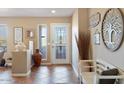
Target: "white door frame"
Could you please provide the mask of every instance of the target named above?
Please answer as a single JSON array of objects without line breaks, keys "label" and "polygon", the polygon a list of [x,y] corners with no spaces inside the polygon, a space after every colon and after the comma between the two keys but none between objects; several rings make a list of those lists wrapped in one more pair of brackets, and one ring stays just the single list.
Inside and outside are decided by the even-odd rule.
[{"label": "white door frame", "polygon": [[53,28],[52,30],[53,25],[67,25],[68,29],[68,32],[67,33],[69,37],[67,40],[68,40],[67,43],[68,41],[68,45],[67,49],[68,53],[67,60],[69,62],[65,63],[63,62],[62,64],[70,64],[71,62],[70,63],[71,59],[71,54],[70,53],[71,49],[70,44],[71,46],[71,32],[70,23],[51,23],[50,26],[50,44],[51,42],[50,47],[50,59],[52,64],[60,64],[62,63],[56,63],[52,62],[53,60],[53,56],[51,55],[53,55],[52,42],[52,32]]}]

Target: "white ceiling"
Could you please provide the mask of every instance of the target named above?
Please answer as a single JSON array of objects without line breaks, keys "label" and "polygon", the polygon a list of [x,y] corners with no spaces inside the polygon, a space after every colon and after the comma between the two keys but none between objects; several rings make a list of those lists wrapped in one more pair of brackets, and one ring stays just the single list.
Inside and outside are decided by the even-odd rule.
[{"label": "white ceiling", "polygon": [[[67,17],[72,16],[73,13],[75,9],[73,8],[0,8],[0,17]],[[51,10],[56,10],[56,13],[54,14],[51,13]]]}]

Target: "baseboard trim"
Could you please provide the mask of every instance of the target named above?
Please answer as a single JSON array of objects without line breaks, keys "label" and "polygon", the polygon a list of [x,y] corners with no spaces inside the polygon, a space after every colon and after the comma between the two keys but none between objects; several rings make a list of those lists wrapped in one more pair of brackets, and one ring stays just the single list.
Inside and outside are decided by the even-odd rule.
[{"label": "baseboard trim", "polygon": [[72,67],[77,77],[78,77],[78,72],[72,63]]},{"label": "baseboard trim", "polygon": [[72,65],[69,63],[47,63],[43,62],[45,63],[41,63],[41,66],[48,65]]},{"label": "baseboard trim", "polygon": [[27,76],[32,72],[30,71],[26,72],[28,73],[12,73],[12,76],[23,76],[21,77],[26,76]]},{"label": "baseboard trim", "polygon": [[41,66],[48,65],[53,65],[51,63],[47,63],[43,62],[45,63],[41,63]]}]

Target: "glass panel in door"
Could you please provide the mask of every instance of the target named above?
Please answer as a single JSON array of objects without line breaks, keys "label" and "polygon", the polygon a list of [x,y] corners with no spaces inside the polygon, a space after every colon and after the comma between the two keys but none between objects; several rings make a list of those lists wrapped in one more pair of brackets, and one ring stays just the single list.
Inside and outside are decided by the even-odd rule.
[{"label": "glass panel in door", "polygon": [[8,36],[7,32],[8,34],[7,25],[4,25],[0,24],[0,52],[4,51],[5,53],[7,50],[7,34]]},{"label": "glass panel in door", "polygon": [[47,60],[47,26],[45,25],[39,25],[39,45],[40,51],[42,54],[42,60]]}]

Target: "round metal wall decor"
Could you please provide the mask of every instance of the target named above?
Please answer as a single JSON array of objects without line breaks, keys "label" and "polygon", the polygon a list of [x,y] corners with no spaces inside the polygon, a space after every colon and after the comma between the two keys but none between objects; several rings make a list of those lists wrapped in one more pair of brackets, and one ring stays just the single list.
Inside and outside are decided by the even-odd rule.
[{"label": "round metal wall decor", "polygon": [[101,18],[101,15],[98,11],[97,13],[91,16],[90,19],[89,27],[92,28],[96,27],[100,22]]},{"label": "round metal wall decor", "polygon": [[123,23],[123,19],[122,14],[120,10],[116,8],[112,9],[110,9],[105,13],[102,24],[102,35],[103,41],[105,45],[109,50],[113,51],[117,50],[120,46],[123,38],[123,27],[124,29],[123,25],[124,25]]}]

